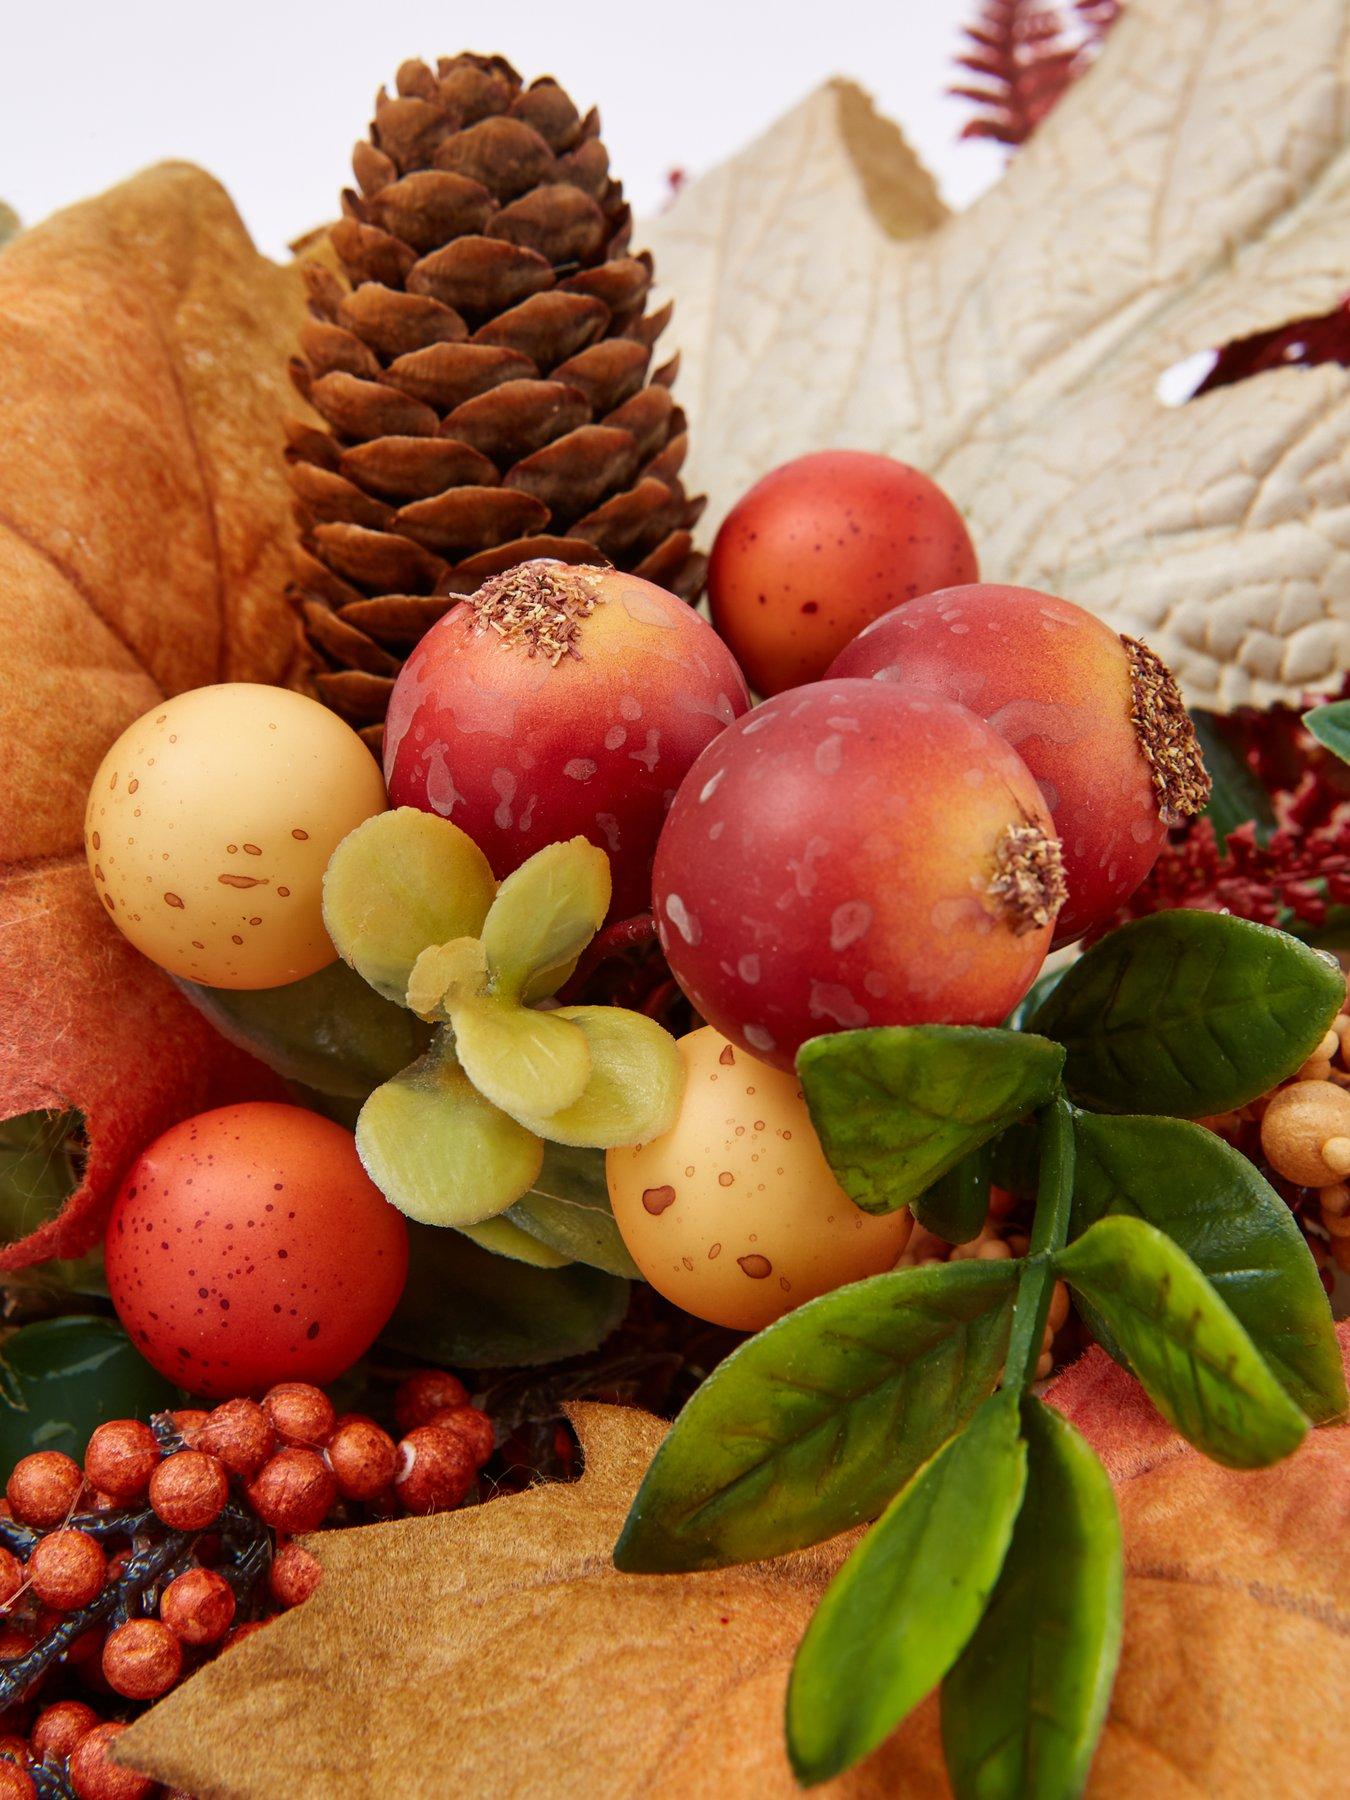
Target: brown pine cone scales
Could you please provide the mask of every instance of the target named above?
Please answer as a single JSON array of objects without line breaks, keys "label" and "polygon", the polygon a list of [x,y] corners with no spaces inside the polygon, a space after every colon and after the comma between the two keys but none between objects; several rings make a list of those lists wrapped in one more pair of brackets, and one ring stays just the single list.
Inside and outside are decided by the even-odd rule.
[{"label": "brown pine cone scales", "polygon": [[653,349],[672,309],[646,310],[653,259],[628,253],[631,213],[610,173],[595,111],[583,117],[550,77],[527,86],[504,59],[465,54],[438,63],[405,62],[392,95],[379,94],[369,140],[358,143],[352,160],[360,192],[348,191],[330,241],[352,285],[318,262],[309,266],[310,310],[294,371],[297,385],[329,427],[294,426],[287,455],[302,534],[295,588],[320,665],[319,695],[375,740],[396,674],[416,641],[441,614],[490,575],[535,556],[620,566],[692,599],[701,588],[705,564],[690,535],[703,503],[688,498],[680,481],[687,424],[671,393],[675,362],[651,370]]}]

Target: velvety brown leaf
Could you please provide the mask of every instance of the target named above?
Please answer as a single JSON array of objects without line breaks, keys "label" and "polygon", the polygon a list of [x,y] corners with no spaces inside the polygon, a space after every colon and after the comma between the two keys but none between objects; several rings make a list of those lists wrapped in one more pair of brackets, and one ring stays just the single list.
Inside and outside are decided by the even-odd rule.
[{"label": "velvety brown leaf", "polygon": [[101,916],[90,891],[81,841],[86,788],[106,748],[155,699],[206,683],[237,679],[288,682],[301,671],[297,622],[284,597],[292,532],[281,448],[283,420],[296,409],[284,367],[305,313],[301,277],[257,256],[226,194],[208,175],[185,165],[163,165],[19,235],[0,257],[0,601],[0,761],[6,784],[0,822],[0,1115],[68,1105],[84,1111],[92,1143],[84,1182],[59,1222],[0,1252],[3,1267],[82,1251],[99,1232],[111,1187],[140,1145],[174,1118],[245,1088],[271,1092],[270,1078],[227,1046]]},{"label": "velvety brown leaf", "polygon": [[[510,1793],[609,1800],[718,1800],[727,1795],[786,1800],[795,1793],[782,1745],[783,1694],[794,1648],[814,1605],[854,1538],[771,1563],[690,1576],[624,1576],[613,1570],[610,1549],[664,1427],[636,1411],[592,1405],[575,1409],[586,1469],[577,1485],[545,1486],[454,1514],[310,1538],[326,1574],[314,1598],[202,1672],[136,1724],[122,1742],[126,1761],[209,1800],[349,1800],[385,1791],[420,1800],[451,1792],[470,1800]],[[1350,1757],[1350,1713],[1344,1705],[1346,1597],[1350,1582],[1350,1430],[1319,1430],[1293,1460],[1258,1474],[1232,1474],[1207,1463],[1164,1426],[1130,1378],[1095,1350],[1056,1384],[1049,1397],[1091,1437],[1116,1474],[1127,1556],[1125,1656],[1088,1794],[1106,1800],[1333,1795]],[[934,1800],[947,1794],[932,1698],[863,1766],[819,1791],[835,1800]]]}]

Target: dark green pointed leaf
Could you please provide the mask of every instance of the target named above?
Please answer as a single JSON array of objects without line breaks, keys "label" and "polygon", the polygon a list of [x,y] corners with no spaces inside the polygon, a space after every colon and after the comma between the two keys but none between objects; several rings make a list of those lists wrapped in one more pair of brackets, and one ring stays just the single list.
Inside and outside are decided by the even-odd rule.
[{"label": "dark green pointed leaf", "polygon": [[1250,822],[1256,826],[1258,841],[1264,842],[1276,823],[1270,796],[1255,775],[1243,755],[1226,734],[1223,718],[1197,709],[1191,714],[1206,767],[1212,782],[1210,798],[1204,810],[1221,845],[1233,831]]},{"label": "dark green pointed leaf", "polygon": [[409,1223],[409,1274],[404,1294],[380,1341],[384,1346],[439,1366],[495,1368],[546,1363],[593,1351],[619,1323],[628,1304],[629,1284],[581,1263],[548,1271],[483,1250],[456,1231]]},{"label": "dark green pointed leaf", "polygon": [[799,1781],[811,1786],[839,1774],[875,1749],[946,1674],[976,1627],[999,1575],[1014,1527],[1026,1477],[1026,1450],[1020,1439],[1017,1402],[1009,1393],[987,1400],[962,1431],[950,1439],[899,1493],[830,1583],[797,1650],[789,1686],[786,1712],[789,1756]]},{"label": "dark green pointed leaf", "polygon": [[1096,1110],[1199,1118],[1227,1111],[1260,1096],[1296,1070],[1314,1050],[1345,998],[1344,979],[1333,960],[1279,931],[1227,915],[1178,909],[1132,921],[1103,939],[1074,963],[1031,1021],[1035,1030],[1065,1046],[1064,1082],[1072,1100]]},{"label": "dark green pointed leaf", "polygon": [[78,1185],[85,1148],[84,1118],[79,1111],[38,1110],[0,1120],[0,1244],[15,1243],[55,1217]]},{"label": "dark green pointed leaf", "polygon": [[1117,1215],[1103,1218],[1054,1259],[1057,1272],[1100,1313],[1156,1407],[1190,1443],[1216,1461],[1233,1468],[1259,1468],[1275,1462],[1295,1451],[1307,1431],[1308,1420],[1284,1390],[1237,1319],[1197,1267],[1171,1239],[1141,1219]]},{"label": "dark green pointed leaf", "polygon": [[852,1284],[803,1305],[743,1344],[714,1371],[685,1407],[648,1470],[614,1554],[617,1567],[629,1572],[703,1569],[763,1558],[812,1544],[876,1516],[919,1465],[957,1430],[995,1386],[1003,1367],[1019,1264],[970,1260],[897,1271]]},{"label": "dark green pointed leaf", "polygon": [[[1138,1216],[1159,1229],[1184,1250],[1231,1309],[1295,1402],[1317,1424],[1345,1416],[1347,1405],[1346,1383],[1329,1304],[1309,1248],[1287,1205],[1244,1156],[1208,1130],[1186,1122],[1161,1118],[1078,1114],[1075,1121],[1077,1153],[1072,1231],[1077,1236],[1107,1215]],[[1093,1319],[1094,1332],[1113,1352],[1118,1348],[1100,1320]]]},{"label": "dark green pointed leaf", "polygon": [[131,1417],[148,1420],[153,1413],[179,1404],[179,1391],[146,1363],[119,1322],[107,1317],[72,1315],[28,1325],[11,1334],[0,1347],[0,1463],[7,1471],[22,1457],[37,1450],[57,1450],[80,1460],[94,1428],[110,1418]]},{"label": "dark green pointed leaf", "polygon": [[979,1235],[988,1215],[991,1172],[990,1146],[986,1145],[966,1156],[913,1202],[914,1217],[921,1226],[946,1242],[955,1245],[968,1243]]},{"label": "dark green pointed leaf", "polygon": [[1303,723],[1316,739],[1343,761],[1350,762],[1350,700],[1342,700],[1312,709],[1303,715]]},{"label": "dark green pointed leaf", "polygon": [[1039,1007],[1059,983],[1069,966],[1066,962],[1041,974],[1004,1022],[1005,1028],[1013,1030],[1024,1030]]},{"label": "dark green pointed leaf", "polygon": [[1121,1643],[1123,1592],[1122,1534],[1111,1482],[1089,1445],[1063,1417],[1033,1398],[1023,1401],[1023,1427],[1029,1452],[1026,1491],[994,1595],[972,1637],[942,1686],[941,1719],[947,1770],[957,1800],[1070,1800],[1082,1792],[1108,1706]]},{"label": "dark green pointed leaf", "polygon": [[912,1202],[958,1162],[1017,1119],[1044,1104],[1056,1090],[1063,1061],[1061,1048],[1039,1037],[1004,1030],[953,1026],[867,1028],[808,1040],[798,1053],[797,1068],[813,1122],[835,1177],[858,1206],[870,1212],[889,1212]]},{"label": "dark green pointed leaf", "polygon": [[564,1256],[628,1279],[643,1279],[619,1235],[609,1200],[603,1151],[545,1143],[542,1169],[530,1192],[501,1216],[535,1239]]},{"label": "dark green pointed leaf", "polygon": [[423,1053],[431,1037],[430,1028],[403,1008],[380,996],[347,964],[338,960],[314,975],[277,989],[223,991],[180,980],[177,985],[194,1006],[230,1041],[253,1054],[285,1078],[322,1093],[360,1100]]}]

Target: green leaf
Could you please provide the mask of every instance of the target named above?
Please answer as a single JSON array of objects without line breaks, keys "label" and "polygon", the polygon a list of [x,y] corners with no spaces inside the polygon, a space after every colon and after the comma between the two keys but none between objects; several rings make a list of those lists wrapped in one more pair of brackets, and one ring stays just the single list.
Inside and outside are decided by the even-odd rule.
[{"label": "green leaf", "polygon": [[[1076,1236],[1109,1214],[1138,1217],[1162,1231],[1190,1257],[1235,1315],[1295,1402],[1316,1424],[1343,1417],[1347,1409],[1346,1383],[1329,1304],[1307,1244],[1287,1205],[1246,1158],[1206,1128],[1162,1118],[1079,1114],[1074,1122],[1077,1150],[1072,1231]],[[1103,1324],[1101,1338],[1114,1354],[1117,1348]]]},{"label": "green leaf", "polygon": [[537,1131],[532,1115],[550,1116],[580,1100],[593,1070],[587,1034],[560,1012],[535,1012],[503,998],[459,998],[450,1001],[456,1051],[464,1072],[480,1093],[530,1131]]},{"label": "green leaf", "polygon": [[324,920],[340,956],[385,998],[404,1005],[409,976],[420,953],[429,946],[479,934],[497,888],[486,858],[468,836],[447,819],[406,806],[370,818],[348,835],[332,854],[324,879]]},{"label": "green leaf", "polygon": [[194,1006],[231,1042],[253,1054],[284,1078],[329,1095],[361,1099],[424,1051],[431,1033],[401,1006],[378,995],[356,972],[339,959],[314,975],[279,988],[255,990],[218,990],[179,980],[177,985]]},{"label": "green leaf", "polygon": [[1292,1453],[1306,1434],[1308,1420],[1284,1390],[1229,1307],[1190,1260],[1167,1236],[1141,1219],[1116,1215],[1102,1219],[1055,1258],[1056,1270],[1100,1312],[1155,1406],[1189,1442],[1219,1463],[1235,1468],[1262,1468]]},{"label": "green leaf", "polygon": [[557,1269],[569,1265],[574,1259],[552,1248],[511,1221],[506,1213],[494,1218],[456,1228],[462,1235],[481,1248],[497,1256],[507,1257],[540,1269]]},{"label": "green leaf", "polygon": [[415,1063],[374,1091],[365,1104],[356,1125],[356,1146],[364,1167],[386,1198],[412,1219],[439,1226],[471,1224],[496,1216],[528,1192],[540,1172],[543,1150],[541,1142],[480,1094],[441,1041]]},{"label": "green leaf", "polygon": [[1031,1386],[1040,1357],[1054,1281],[1051,1259],[1064,1245],[1069,1231],[1074,1184],[1075,1142],[1072,1111],[1061,1095],[1039,1118],[1038,1177],[1035,1209],[1027,1260],[1020,1279],[1004,1375],[1005,1386],[1021,1389]]},{"label": "green leaf", "polygon": [[652,1019],[617,1006],[564,1006],[547,1015],[581,1029],[590,1052],[590,1077],[576,1101],[545,1117],[532,1108],[516,1115],[540,1136],[569,1146],[608,1148],[649,1142],[674,1126],[684,1088],[684,1066],[673,1037]]},{"label": "green leaf", "polygon": [[1109,1702],[1121,1644],[1123,1597],[1123,1554],[1120,1521],[1111,1482],[1086,1440],[1059,1414],[1028,1396],[1021,1407],[1028,1455],[1027,1488],[997,1586],[983,1618],[942,1688],[941,1721],[947,1771],[957,1800],[1069,1800],[1083,1791]]},{"label": "green leaf", "polygon": [[177,1406],[180,1392],[145,1362],[119,1322],[105,1317],[73,1315],[25,1326],[7,1337],[0,1349],[0,1461],[7,1470],[31,1451],[56,1450],[81,1460],[90,1435],[98,1425],[111,1418],[130,1417],[148,1420],[154,1412]]},{"label": "green leaf", "polygon": [[944,1676],[975,1629],[1003,1565],[1025,1486],[1026,1464],[1015,1397],[1002,1393],[984,1403],[962,1432],[951,1438],[894,1499],[830,1583],[798,1648],[788,1690],[786,1713],[789,1756],[798,1779],[810,1786],[842,1773],[877,1747]]},{"label": "green leaf", "polygon": [[604,1152],[546,1143],[542,1170],[531,1191],[495,1223],[511,1222],[522,1231],[568,1259],[585,1262],[619,1277],[643,1279],[627,1250],[614,1221],[607,1188]]},{"label": "green leaf", "polygon": [[985,1145],[965,1157],[913,1202],[914,1217],[919,1225],[951,1245],[968,1243],[978,1236],[988,1216],[991,1174],[991,1145]]},{"label": "green leaf", "polygon": [[915,1200],[952,1167],[1015,1120],[1044,1104],[1055,1092],[1064,1058],[1060,1047],[1041,1038],[1005,1030],[955,1026],[867,1028],[808,1040],[799,1050],[796,1065],[813,1122],[835,1177],[858,1206],[870,1212],[890,1212]]},{"label": "green leaf", "polygon": [[608,856],[581,836],[550,845],[537,852],[503,881],[484,923],[482,938],[496,990],[509,998],[536,1001],[554,993],[570,975],[579,956],[604,921],[611,899],[611,872]]},{"label": "green leaf", "polygon": [[1303,715],[1303,723],[1316,739],[1343,761],[1350,762],[1350,700],[1342,700],[1311,709]]},{"label": "green leaf", "polygon": [[703,1569],[768,1557],[808,1545],[875,1517],[911,1474],[957,1430],[995,1387],[1003,1366],[1019,1264],[971,1260],[890,1272],[855,1283],[808,1302],[744,1343],[714,1370],[681,1412],[647,1473],[615,1550],[616,1566],[631,1573]]},{"label": "green leaf", "polygon": [[[76,1109],[65,1111],[39,1110],[0,1121],[0,1244],[15,1243],[57,1216],[82,1178],[86,1150],[85,1117]],[[101,1242],[77,1259],[51,1259],[3,1274],[4,1287],[23,1290],[30,1300],[48,1309],[66,1311],[89,1296],[107,1297]]]},{"label": "green leaf", "polygon": [[1064,962],[1058,966],[1039,975],[1026,994],[1004,1022],[1006,1029],[1024,1030],[1038,1008],[1063,978],[1069,964]]},{"label": "green leaf", "polygon": [[1333,960],[1281,932],[1228,915],[1178,909],[1132,921],[1103,939],[1074,963],[1032,1020],[1034,1029],[1066,1046],[1064,1080],[1071,1099],[1099,1111],[1203,1117],[1231,1110],[1263,1094],[1295,1071],[1315,1049],[1345,998],[1344,980]]},{"label": "green leaf", "polygon": [[410,1226],[409,1276],[404,1294],[380,1341],[383,1346],[438,1366],[499,1368],[542,1364],[588,1353],[602,1343],[623,1317],[629,1294],[628,1284],[580,1263],[551,1272],[491,1254],[468,1241],[460,1232]]},{"label": "green leaf", "polygon": [[36,1110],[0,1121],[0,1243],[15,1243],[55,1218],[80,1181],[85,1151],[85,1127],[83,1115],[76,1110]]},{"label": "green leaf", "polygon": [[1258,842],[1264,842],[1276,823],[1270,796],[1255,775],[1245,758],[1226,735],[1223,718],[1197,709],[1191,715],[1206,767],[1212,779],[1211,796],[1204,810],[1221,846],[1233,831],[1250,822],[1256,825]]}]

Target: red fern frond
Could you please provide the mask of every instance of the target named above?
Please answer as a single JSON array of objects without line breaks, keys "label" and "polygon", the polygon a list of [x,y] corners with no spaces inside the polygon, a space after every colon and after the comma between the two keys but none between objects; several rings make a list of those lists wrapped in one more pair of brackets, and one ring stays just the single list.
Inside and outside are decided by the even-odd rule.
[{"label": "red fern frond", "polygon": [[966,41],[955,62],[979,78],[980,86],[965,84],[948,89],[952,95],[967,101],[976,110],[961,131],[962,138],[986,138],[1014,147],[1025,142],[1092,57],[1120,10],[1120,0],[1074,0],[1071,6],[1055,0],[982,0],[981,13],[964,31]]}]

